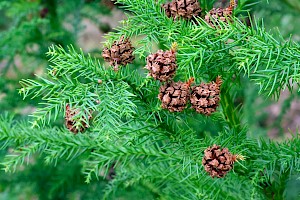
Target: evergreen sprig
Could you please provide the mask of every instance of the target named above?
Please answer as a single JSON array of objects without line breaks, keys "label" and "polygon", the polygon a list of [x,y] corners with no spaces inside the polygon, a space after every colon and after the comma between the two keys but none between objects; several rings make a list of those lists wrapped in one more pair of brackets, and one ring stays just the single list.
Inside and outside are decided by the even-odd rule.
[{"label": "evergreen sprig", "polygon": [[[275,94],[278,99],[280,90],[287,88],[292,89],[294,84],[299,83],[298,73],[299,75],[299,45],[293,41],[275,40],[272,35],[265,31],[263,24],[253,20],[251,28],[236,18],[234,24],[228,25],[220,22],[221,26],[219,29],[213,29],[202,20],[198,19],[197,24],[180,20],[174,21],[166,17],[160,7],[160,2],[145,0],[132,1],[128,0],[120,0],[119,3],[125,4],[124,8],[134,14],[134,16],[130,16],[128,20],[123,23],[123,27],[119,28],[115,34],[110,34],[108,42],[117,38],[121,35],[125,35],[129,37],[140,35],[146,35],[147,40],[141,41],[149,43],[151,41],[158,43],[164,37],[163,44],[169,45],[174,42],[178,42],[178,53],[179,71],[176,73],[186,78],[193,76],[197,79],[200,76],[215,76],[219,73],[225,74],[229,69],[229,77],[236,73],[247,75],[252,80],[260,86],[260,92],[267,94],[269,96]],[[137,54],[148,53],[148,48],[138,49]],[[221,67],[218,63],[222,63]]]},{"label": "evergreen sprig", "polygon": [[[123,117],[131,117],[135,110],[135,106],[130,99],[135,96],[129,91],[129,87],[124,81],[113,82],[108,79],[109,73],[96,61],[95,61],[90,57],[85,57],[82,51],[78,53],[71,46],[67,52],[61,47],[57,47],[51,46],[47,55],[52,57],[48,60],[53,64],[48,71],[47,78],[40,77],[40,80],[33,80],[29,79],[20,81],[20,83],[23,87],[20,91],[20,93],[24,94],[24,98],[31,94],[35,97],[42,96],[42,99],[47,103],[41,103],[42,107],[38,109],[33,115],[35,119],[32,125],[37,125],[41,122],[42,125],[49,124],[51,118],[56,119],[61,111],[65,111],[66,104],[79,108],[81,112],[78,116],[85,116],[91,111],[99,111],[97,117],[95,117],[94,122],[104,129],[103,122],[110,124],[112,126],[117,126]],[[103,80],[103,84],[98,84],[98,80]]]},{"label": "evergreen sprig", "polygon": [[[258,143],[254,140],[244,139],[245,134],[225,131],[217,137],[207,137],[203,140],[191,137],[192,133],[184,133],[178,138],[170,137],[165,130],[155,129],[143,126],[135,130],[130,127],[122,126],[123,130],[119,132],[117,136],[94,133],[89,135],[83,134],[74,136],[67,131],[53,128],[34,129],[30,128],[24,123],[13,123],[11,118],[2,116],[0,127],[1,141],[9,141],[11,146],[17,145],[13,155],[7,157],[3,163],[6,169],[14,169],[17,165],[22,163],[26,157],[38,152],[45,155],[45,161],[49,163],[56,163],[58,159],[72,160],[79,156],[86,158],[84,168],[88,183],[94,172],[98,177],[100,172],[105,170],[114,163],[120,174],[112,183],[113,184],[126,176],[127,186],[149,180],[161,192],[168,195],[168,200],[177,197],[185,199],[193,198],[210,197],[214,194],[216,199],[220,197],[238,199],[242,194],[240,190],[244,191],[244,195],[255,198],[261,196],[260,184],[267,184],[272,187],[273,181],[290,176],[295,169],[299,169],[299,136],[283,143],[265,142],[261,139]],[[233,153],[240,153],[247,157],[248,162],[237,166],[234,173],[230,174],[225,180],[212,180],[201,168],[202,151],[213,142],[230,148]],[[268,156],[270,152],[276,152],[275,156]],[[242,144],[238,144],[235,139],[239,141],[245,140]],[[181,143],[177,143],[180,137]],[[136,122],[132,125],[137,126]]]}]

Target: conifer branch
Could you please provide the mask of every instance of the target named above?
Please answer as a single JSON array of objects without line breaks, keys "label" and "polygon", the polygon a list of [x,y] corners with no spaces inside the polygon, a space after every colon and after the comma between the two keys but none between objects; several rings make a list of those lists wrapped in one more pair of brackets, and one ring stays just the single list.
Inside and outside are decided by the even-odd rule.
[{"label": "conifer branch", "polygon": [[[230,194],[226,188],[231,186],[242,189],[246,194],[253,190],[255,196],[260,195],[259,186],[262,180],[270,180],[279,178],[278,174],[285,174],[299,168],[299,146],[300,138],[296,137],[285,143],[263,143],[263,139],[259,145],[255,140],[245,139],[245,133],[234,133],[228,130],[223,132],[216,138],[206,137],[204,140],[190,137],[194,135],[190,133],[171,137],[163,130],[155,128],[148,124],[132,123],[122,126],[121,131],[117,135],[97,134],[99,133],[82,134],[74,136],[65,131],[54,129],[34,129],[30,128],[24,123],[14,124],[0,123],[0,135],[1,139],[8,140],[14,144],[16,149],[20,149],[15,155],[6,157],[6,159],[3,163],[8,170],[24,161],[25,157],[29,156],[36,151],[45,154],[47,162],[55,162],[59,159],[63,159],[70,160],[84,154],[90,157],[85,163],[86,180],[89,182],[93,173],[99,176],[99,171],[106,170],[109,165],[116,161],[116,167],[125,172],[129,177],[125,180],[130,181],[134,184],[143,180],[155,180],[154,183],[157,184],[157,188],[163,188],[172,194],[192,198],[196,197],[197,195],[208,196],[212,193],[227,197],[234,197],[238,191],[234,190]],[[202,151],[208,146],[215,143],[228,147],[235,153],[242,153],[249,160],[246,170],[237,166],[236,171],[237,174],[247,174],[243,181],[247,187],[238,187],[234,185],[241,182],[241,178],[233,173],[224,181],[220,180],[216,181],[212,180],[201,168]],[[178,182],[185,186],[183,190],[179,190],[178,186]],[[278,152],[275,156],[270,156],[268,152]],[[1,121],[9,121],[5,116]],[[201,188],[200,191],[194,189]],[[148,134],[154,132],[154,134]]]},{"label": "conifer branch", "polygon": [[[222,75],[223,87],[221,99],[222,110],[209,117],[197,115],[190,109],[173,113],[162,109],[158,97],[160,83],[147,77],[143,71],[123,65],[119,71],[114,71],[106,67],[98,61],[71,46],[65,49],[60,46],[51,46],[47,54],[50,64],[47,75],[38,77],[38,80],[26,79],[19,81],[23,88],[19,91],[25,98],[29,97],[34,98],[41,97],[42,101],[34,115],[33,128],[24,122],[16,122],[9,116],[0,117],[0,136],[2,148],[12,147],[13,151],[2,163],[7,171],[14,170],[35,153],[43,154],[46,162],[55,164],[60,160],[71,160],[80,157],[84,163],[83,170],[88,184],[94,177],[106,176],[109,168],[113,165],[117,175],[106,190],[108,195],[122,185],[129,186],[141,183],[145,184],[151,182],[151,188],[158,193],[163,193],[167,199],[242,199],[246,196],[255,199],[265,198],[262,191],[263,186],[271,187],[287,179],[300,168],[300,137],[296,136],[288,141],[279,143],[247,138],[247,130],[241,123],[240,111],[234,104],[234,86],[243,85],[239,80],[240,76],[247,76],[260,87],[260,92],[278,97],[279,92],[287,86],[291,91],[299,79],[299,66],[300,54],[299,45],[291,41],[276,40],[256,21],[252,22],[253,27],[248,27],[236,18],[231,25],[219,21],[219,27],[213,28],[199,17],[189,21],[182,19],[173,20],[167,17],[161,7],[163,0],[156,1],[148,0],[117,0],[133,15],[119,28],[117,33],[109,33],[107,47],[122,37],[144,36],[134,54],[143,59],[151,52],[151,47],[157,45],[168,50],[175,41],[178,45],[176,56],[176,75],[174,80],[186,81],[194,77],[197,85],[204,81],[208,82]],[[88,128],[84,133],[74,135],[64,128],[52,128],[46,127],[53,121],[67,116],[67,107],[79,111],[74,117],[74,126],[79,127],[84,122]],[[212,179],[206,172],[213,176],[207,166],[220,166],[219,161],[224,164],[220,169],[226,172],[225,166],[232,168],[235,163],[232,173],[228,173],[224,179]],[[200,130],[200,123],[204,124],[212,121],[214,126],[220,126],[216,131]],[[213,143],[221,156],[210,157],[206,155]],[[222,151],[218,145],[230,149],[231,154],[226,150]],[[222,156],[229,164],[217,159]],[[224,176],[216,169],[219,178]],[[206,8],[214,2],[206,2]],[[239,157],[247,159],[236,162]]]},{"label": "conifer branch", "polygon": [[[123,27],[119,28],[117,33],[111,34],[109,39],[113,40],[121,35],[132,36],[141,35],[145,35],[153,41],[158,43],[158,38],[165,38],[165,42],[170,44],[176,42],[179,44],[177,57],[179,64],[178,75],[183,75],[188,73],[188,76],[204,76],[208,73],[211,77],[221,73],[224,78],[229,76],[224,75],[229,69],[232,74],[237,73],[246,75],[260,87],[260,92],[270,96],[274,94],[278,99],[279,92],[283,89],[287,88],[292,89],[293,85],[299,83],[299,60],[300,56],[299,47],[297,43],[291,41],[275,40],[271,34],[267,33],[264,29],[263,24],[253,21],[253,27],[248,27],[236,18],[232,25],[227,25],[221,22],[220,29],[213,29],[209,26],[201,19],[197,19],[197,24],[180,20],[173,21],[165,16],[161,10],[160,3],[147,0],[140,0],[136,1],[126,0],[117,1],[126,5],[125,8],[136,15],[125,22]],[[138,53],[148,52],[145,45],[143,50],[139,49]],[[214,60],[213,65],[209,60]],[[216,65],[221,62],[221,66]],[[147,5],[145,8],[141,5]]]},{"label": "conifer branch", "polygon": [[[20,83],[23,87],[20,91],[24,96],[24,98],[31,94],[33,98],[40,96],[45,102],[41,104],[44,107],[38,109],[33,115],[35,119],[32,125],[39,125],[40,121],[43,126],[50,123],[51,116],[56,120],[61,111],[65,112],[66,103],[81,109],[79,116],[83,116],[92,111],[99,110],[98,115],[94,120],[96,122],[103,120],[106,122],[111,122],[110,125],[114,125],[117,121],[121,122],[121,118],[125,117],[126,118],[131,117],[135,110],[135,106],[130,99],[136,96],[130,92],[127,84],[122,81],[113,82],[109,80],[110,76],[105,69],[89,57],[86,58],[82,51],[78,54],[72,46],[66,51],[61,47],[56,47],[52,46],[47,54],[51,56],[50,61],[53,64],[46,78],[40,77],[37,81],[28,79],[20,81]],[[96,83],[100,79],[104,80],[102,84]],[[100,105],[96,103],[100,101]],[[101,126],[103,122],[98,125]]]}]

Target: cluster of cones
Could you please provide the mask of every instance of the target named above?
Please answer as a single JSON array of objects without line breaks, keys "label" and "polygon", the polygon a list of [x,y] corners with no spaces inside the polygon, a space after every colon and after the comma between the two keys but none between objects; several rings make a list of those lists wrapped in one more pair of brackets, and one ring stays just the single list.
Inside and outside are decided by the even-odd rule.
[{"label": "cluster of cones", "polygon": [[[176,73],[177,68],[176,57],[176,45],[173,45],[171,49],[166,51],[159,50],[155,53],[151,54],[147,57],[147,64],[145,68],[149,71],[148,75],[164,84],[160,87],[158,97],[162,103],[162,108],[167,109],[171,112],[180,112],[184,110],[190,102],[192,108],[197,112],[205,115],[209,115],[217,110],[220,100],[220,89],[222,82],[220,75],[215,80],[209,83],[202,83],[193,87],[194,77],[186,82],[174,82],[173,79]],[[243,159],[237,155],[232,155],[227,148],[222,148],[215,144],[211,147],[208,147],[204,152],[202,163],[206,172],[212,177],[222,178],[233,168],[233,164],[239,159]],[[119,70],[121,66],[125,66],[130,63],[132,63],[135,58],[133,54],[134,48],[129,39],[122,36],[119,40],[114,42],[110,48],[104,48],[102,55],[105,61],[111,65],[115,71]],[[190,19],[195,16],[199,16],[201,13],[200,3],[196,0],[174,0],[173,2],[162,5],[166,12],[167,16],[175,19],[179,17]],[[82,132],[89,127],[88,124],[92,117],[91,112],[86,115],[76,119],[76,116],[80,113],[80,109],[72,108],[67,103],[65,115],[65,124],[68,129],[75,134]],[[215,27],[215,23],[210,19],[218,19],[227,22],[228,17],[232,15],[232,10],[235,6],[231,5],[226,9],[218,8],[214,8],[205,16],[205,20],[212,26]],[[110,180],[115,174],[113,166],[109,170],[110,173],[109,178]],[[102,84],[101,79],[97,83]]]},{"label": "cluster of cones", "polygon": [[[176,58],[176,48],[172,46],[171,50],[164,51],[159,50],[155,53],[148,56],[146,68],[149,70],[149,76],[152,76],[156,80],[166,83],[160,87],[158,98],[162,101],[162,108],[167,109],[171,112],[180,112],[184,110],[190,102],[192,108],[197,112],[205,115],[209,115],[215,111],[219,104],[220,98],[220,89],[222,82],[221,78],[217,76],[216,80],[209,83],[202,83],[199,85],[191,86],[194,80],[193,78],[186,82],[174,82],[173,78],[175,75],[177,67]],[[129,39],[122,36],[119,40],[114,42],[110,48],[107,47],[103,49],[102,55],[105,61],[109,63],[115,71],[119,70],[121,66],[125,66],[133,62],[135,58],[133,54],[134,48]],[[162,5],[167,16],[175,19],[179,18],[190,19],[194,17],[201,16],[201,8],[198,0],[172,0],[174,1]],[[236,6],[235,1],[231,1],[230,7],[224,9],[220,8],[214,8],[205,16],[205,20],[213,27],[216,27],[216,19],[227,23],[232,15],[233,8]],[[68,106],[67,106],[65,114],[65,122],[68,129],[75,134],[82,132],[89,126],[85,123],[91,119],[90,113],[88,119],[84,118],[80,119],[82,126],[80,127],[75,126],[76,121],[75,117],[79,112],[76,108],[72,109]]]},{"label": "cluster of cones", "polygon": [[221,78],[218,76],[215,81],[208,83],[202,83],[199,85],[191,86],[194,81],[193,77],[188,82],[174,82],[173,78],[175,75],[177,67],[176,58],[176,45],[173,45],[171,49],[166,51],[158,50],[155,54],[150,54],[147,58],[147,64],[145,68],[149,71],[148,75],[161,82],[166,82],[160,88],[158,97],[162,103],[162,108],[167,109],[171,112],[181,112],[187,107],[189,100],[192,108],[197,112],[205,115],[209,115],[215,111],[219,104],[220,98],[220,89],[222,82]]},{"label": "cluster of cones", "polygon": [[[161,6],[165,11],[167,17],[175,19],[180,18],[186,19],[189,20],[195,17],[201,17],[202,11],[200,4],[198,0],[173,0],[172,2],[166,3],[161,5]],[[232,21],[232,15],[233,11],[236,6],[236,4],[235,0],[231,0],[230,2],[230,6],[226,8],[214,8],[207,13],[204,18],[205,21],[213,27],[215,28],[219,26],[219,21],[221,21],[225,23]]]},{"label": "cluster of cones", "polygon": [[[174,82],[173,79],[175,75],[177,67],[176,58],[176,44],[174,44],[169,51],[159,50],[155,53],[149,55],[146,60],[147,64],[145,68],[149,71],[148,75],[161,82],[165,82],[165,84],[160,87],[158,98],[162,101],[162,108],[167,109],[171,112],[181,112],[186,108],[189,102],[191,102],[191,107],[197,112],[205,115],[209,115],[215,111],[219,104],[220,98],[220,89],[222,82],[221,78],[217,76],[216,81],[208,83],[202,83],[199,85],[191,87],[194,80],[193,78],[186,82]],[[128,38],[126,39],[122,36],[119,41],[115,41],[111,47],[111,48],[104,48],[102,55],[105,61],[111,65],[116,72],[121,67],[133,62],[134,58],[133,52],[134,48]]]}]

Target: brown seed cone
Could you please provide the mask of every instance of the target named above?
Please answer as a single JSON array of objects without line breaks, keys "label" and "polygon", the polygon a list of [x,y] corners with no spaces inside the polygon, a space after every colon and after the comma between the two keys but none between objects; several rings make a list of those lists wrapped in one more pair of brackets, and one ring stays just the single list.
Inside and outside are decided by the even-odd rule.
[{"label": "brown seed cone", "polygon": [[119,70],[119,66],[121,65],[124,66],[128,64],[128,63],[132,63],[135,58],[133,54],[134,48],[128,38],[124,40],[124,36],[122,36],[119,41],[115,41],[109,50],[109,48],[104,48],[102,54],[102,55],[105,61],[110,63],[111,67],[112,65],[115,71]]},{"label": "brown seed cone", "polygon": [[222,8],[214,8],[207,13],[205,17],[205,21],[209,24],[214,28],[218,28],[219,26],[219,21],[222,21],[227,24],[228,22],[232,22],[232,16],[233,8],[232,6],[228,6],[230,7],[224,9]]},{"label": "brown seed cone", "polygon": [[[82,118],[80,121],[81,121],[81,126],[79,127],[75,127],[76,121],[74,120],[74,116],[76,116],[79,112],[79,110],[77,109],[71,109],[69,104],[66,105],[65,120],[65,124],[68,129],[75,134],[77,134],[79,132],[83,132],[90,126],[84,122],[87,121]],[[91,117],[91,113],[89,113],[88,119],[90,122],[92,115]]]},{"label": "brown seed cone", "polygon": [[227,148],[225,148],[221,149],[220,147],[215,144],[211,147],[207,148],[204,152],[204,156],[202,160],[202,164],[203,164],[205,170],[209,173],[211,177],[223,178],[233,167],[234,162],[237,160],[235,155],[233,155],[229,152]]},{"label": "brown seed cone", "polygon": [[162,101],[162,107],[163,109],[167,109],[171,112],[179,112],[183,111],[186,107],[188,101],[190,89],[190,84],[189,82],[185,83],[179,82],[171,82],[161,86],[159,92],[158,98]]},{"label": "brown seed cone", "polygon": [[165,51],[159,50],[155,53],[151,54],[147,57],[147,64],[145,68],[149,70],[149,75],[153,77],[156,80],[160,80],[158,81],[164,82],[173,78],[175,74],[176,68],[177,70],[176,58],[176,54],[175,50],[169,50]]},{"label": "brown seed cone", "polygon": [[199,4],[198,0],[175,0],[169,3],[163,4],[162,5],[161,7],[165,10],[167,16],[176,19],[181,17],[185,19],[190,19],[194,16],[199,16],[201,12],[200,4]]},{"label": "brown seed cone", "polygon": [[222,83],[221,77],[219,75],[216,80],[216,82],[206,83],[201,83],[200,85],[192,87],[192,91],[190,96],[190,100],[193,108],[199,113],[209,116],[211,113],[215,112],[217,107],[218,107],[220,99],[220,87]]}]

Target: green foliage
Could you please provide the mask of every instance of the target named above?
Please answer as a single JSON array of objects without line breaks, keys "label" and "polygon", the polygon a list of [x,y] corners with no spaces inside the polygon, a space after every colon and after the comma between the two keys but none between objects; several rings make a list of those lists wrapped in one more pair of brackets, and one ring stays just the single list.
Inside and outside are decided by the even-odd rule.
[{"label": "green foliage", "polygon": [[[266,32],[263,24],[253,19],[251,28],[236,18],[232,24],[221,23],[221,28],[213,29],[200,18],[193,22],[188,22],[181,19],[174,21],[166,17],[160,6],[163,1],[141,0],[117,0],[131,14],[116,31],[107,35],[107,45],[122,36],[141,39],[136,42],[135,55],[141,59],[135,63],[136,66],[129,65],[115,72],[102,63],[72,46],[51,45],[47,54],[50,64],[46,74],[34,79],[22,79],[20,83],[22,87],[19,91],[25,98],[41,98],[41,102],[33,115],[32,127],[28,122],[17,121],[8,115],[0,117],[0,140],[2,149],[12,148],[10,154],[6,155],[2,163],[5,171],[17,171],[18,167],[24,163],[30,163],[30,158],[40,155],[49,166],[60,166],[61,160],[66,160],[75,165],[70,173],[58,175],[61,179],[57,186],[67,184],[67,180],[76,172],[83,171],[85,182],[95,185],[94,179],[102,178],[108,175],[110,167],[114,166],[117,176],[107,185],[103,198],[109,199],[122,186],[126,187],[143,185],[155,196],[161,199],[284,199],[290,195],[286,185],[300,177],[300,140],[298,130],[292,138],[282,142],[269,141],[264,138],[249,137],[256,120],[246,121],[255,115],[251,112],[252,102],[262,93],[267,97],[274,96],[277,100],[281,91],[286,88],[292,90],[299,81],[299,44],[290,40],[286,41],[279,34],[276,40],[271,33]],[[157,96],[160,84],[147,76],[145,71],[139,68],[145,64],[144,58],[157,46],[168,50],[174,41],[178,44],[177,60],[178,64],[175,80],[185,81],[194,76],[196,83],[214,80],[219,74],[223,80],[220,109],[210,117],[202,116],[189,109],[179,113],[171,113],[161,108]],[[202,164],[203,151],[214,143],[227,148],[235,155],[243,155],[247,160],[236,162],[233,170],[224,179],[212,179],[204,170]],[[92,121],[85,120],[89,127],[84,133],[74,135],[61,125],[67,104],[80,111],[74,119],[80,124],[82,119],[87,119],[88,112],[93,114]],[[248,10],[253,1],[242,1],[237,11]],[[201,1],[203,8],[209,10],[215,1]],[[54,188],[52,192],[45,192],[52,197],[59,194],[59,189]],[[243,96],[242,102],[236,101],[239,96]],[[288,101],[282,108],[290,106]],[[240,89],[247,94],[240,95]],[[243,97],[252,93],[251,97]],[[83,4],[76,4],[79,8]]]},{"label": "green foliage", "polygon": [[47,58],[45,55],[49,46],[56,44],[65,47],[69,44],[73,44],[76,48],[77,44],[78,34],[84,30],[82,23],[83,19],[91,19],[95,25],[99,26],[103,23],[99,19],[95,20],[96,16],[86,14],[97,13],[101,13],[106,15],[110,14],[110,10],[103,3],[95,2],[88,3],[80,0],[71,1],[59,1],[55,0],[45,1],[36,1],[14,0],[8,1],[2,0],[0,3],[0,64],[0,113],[7,112],[17,113],[19,115],[26,114],[26,108],[28,111],[28,105],[35,106],[40,99],[22,101],[16,91],[20,87],[18,83],[21,78],[29,78],[34,79],[34,74],[41,74],[48,63]]},{"label": "green foliage", "polygon": [[[87,115],[91,111],[99,111],[99,112],[93,121],[101,129],[107,127],[113,128],[118,126],[123,123],[122,118],[129,118],[133,115],[135,106],[131,99],[134,95],[129,91],[129,87],[127,83],[123,81],[113,82],[108,79],[109,75],[104,68],[98,65],[100,64],[90,58],[91,57],[85,58],[83,52],[76,53],[73,47],[70,47],[68,52],[61,47],[51,47],[47,54],[51,56],[49,61],[53,64],[48,72],[48,79],[41,77],[39,81],[28,79],[20,82],[23,87],[20,91],[26,97],[30,93],[34,93],[33,98],[37,96],[42,96],[46,103],[42,103],[43,107],[37,110],[34,114],[35,119],[34,126],[40,122],[44,125],[49,123],[52,116],[55,120],[59,114],[66,106],[68,104],[81,110],[79,116]],[[98,84],[97,80],[103,80],[104,84]],[[101,102],[98,106],[97,100]]]},{"label": "green foliage", "polygon": [[[135,123],[135,130],[122,125],[123,130],[116,135],[108,135],[96,133],[72,135],[67,131],[55,129],[35,129],[27,128],[25,123],[12,124],[12,118],[3,117],[0,125],[1,141],[6,141],[5,145],[13,146],[18,145],[13,154],[5,158],[3,163],[7,170],[15,168],[17,164],[24,163],[24,158],[37,152],[45,155],[44,159],[48,163],[57,163],[58,159],[72,160],[81,158],[84,162],[83,170],[86,174],[86,181],[90,181],[93,172],[99,177],[99,173],[115,162],[121,168],[117,172],[117,176],[112,185],[123,183],[127,185],[150,183],[168,199],[177,198],[191,199],[204,198],[211,199],[212,194],[216,194],[215,199],[221,197],[235,199],[240,199],[244,195],[255,198],[261,196],[261,184],[267,184],[271,191],[276,191],[280,197],[278,182],[282,179],[286,179],[299,169],[299,163],[300,141],[298,137],[283,143],[278,144],[273,142],[267,143],[263,140],[258,141],[245,139],[245,131],[237,133],[228,130],[221,133],[216,137],[207,137],[203,139],[198,139],[191,133],[184,132],[180,134],[171,136],[164,130],[157,129],[153,135],[148,127],[137,128]],[[201,163],[202,151],[213,142],[230,148],[233,153],[241,153],[248,158],[246,163],[237,164],[235,172],[230,174],[223,180],[213,180],[202,170]],[[117,188],[109,188],[107,195],[112,192]],[[277,152],[271,157],[270,152]],[[245,141],[239,145],[237,141]]]},{"label": "green foliage", "polygon": [[[127,4],[126,8],[136,15],[128,19],[117,33],[113,34],[109,41],[114,40],[122,35],[130,37],[138,35],[147,35],[141,42],[149,44],[150,41],[159,42],[160,38],[164,38],[164,43],[168,46],[175,41],[179,44],[177,57],[179,64],[179,68],[177,73],[177,77],[187,78],[193,76],[197,81],[198,76],[204,77],[208,75],[210,79],[218,74],[230,76],[234,73],[245,74],[259,86],[261,92],[278,97],[280,90],[287,88],[291,89],[293,84],[298,84],[299,80],[298,74],[299,66],[299,44],[292,41],[276,40],[268,33],[264,29],[263,24],[259,24],[254,20],[254,27],[250,28],[237,20],[233,25],[227,26],[224,23],[222,29],[214,30],[199,18],[198,25],[181,20],[174,22],[166,17],[160,10],[159,4],[152,1],[135,1],[125,0],[120,2]],[[136,52],[140,57],[144,57],[144,53],[150,53],[146,47],[140,49]],[[147,8],[142,7],[147,4]],[[219,63],[223,63],[219,68]],[[228,75],[224,72],[229,71]]]},{"label": "green foliage", "polygon": [[[68,199],[85,199],[90,200],[103,197],[105,188],[105,185],[109,182],[106,180],[101,180],[88,184],[84,184],[85,177],[80,171],[82,170],[81,159],[77,159],[71,162],[60,162],[55,166],[45,164],[42,156],[37,157],[34,155],[26,168],[13,174],[8,174],[3,171],[0,177],[1,186],[0,189],[0,199],[17,199],[24,198],[26,199],[35,198],[48,200],[53,199],[59,199],[63,200]],[[125,190],[121,188],[114,194],[109,196],[110,199],[132,199],[136,198],[141,199],[154,199],[151,194],[146,192],[143,186],[137,186],[135,189],[129,188]],[[146,198],[142,198],[146,196]]]},{"label": "green foliage", "polygon": [[0,59],[8,60],[7,64],[1,74],[6,74],[10,67],[14,66],[15,55],[19,55],[25,63],[31,58],[31,66],[29,65],[26,72],[30,73],[40,65],[46,65],[46,57],[44,56],[49,46],[53,44],[61,45],[65,47],[69,44],[77,45],[78,35],[84,28],[81,22],[84,19],[91,19],[96,25],[100,26],[102,24],[99,20],[95,20],[95,16],[86,13],[98,13],[109,14],[110,11],[105,5],[98,2],[86,3],[82,0],[68,1],[48,0],[50,1],[36,1],[14,0],[8,1],[2,0],[0,3],[0,13],[5,21],[7,27],[0,28],[1,29],[5,30],[0,33]]},{"label": "green foliage", "polygon": [[[278,28],[285,39],[291,38],[295,41],[299,42],[300,38],[299,39],[300,30],[299,26],[295,25],[300,23],[299,18],[300,4],[299,0],[274,0],[269,2],[263,1],[259,4],[255,10],[255,16],[259,17],[263,17],[266,25],[266,29],[274,33],[274,37],[277,38]],[[268,9],[263,9],[264,7],[268,7]]]}]

